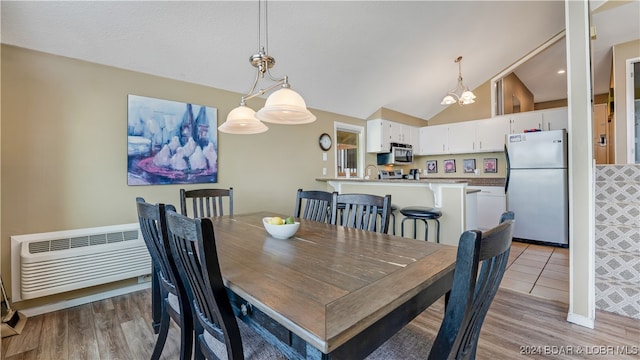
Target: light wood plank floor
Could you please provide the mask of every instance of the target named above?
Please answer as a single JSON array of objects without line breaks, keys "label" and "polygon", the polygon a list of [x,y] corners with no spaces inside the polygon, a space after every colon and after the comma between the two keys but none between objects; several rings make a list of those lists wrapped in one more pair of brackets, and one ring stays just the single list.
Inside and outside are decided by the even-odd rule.
[{"label": "light wood plank floor", "polygon": [[[537,352],[536,358],[563,359],[593,359],[595,354],[607,354],[597,359],[638,359],[640,355],[640,321],[604,312],[597,312],[595,330],[589,329],[566,322],[568,306],[563,303],[501,288],[494,301],[483,326],[478,347],[478,359],[520,359],[531,358],[531,351]],[[155,340],[151,327],[150,310],[150,289],[68,309],[29,318],[22,334],[2,339],[2,359],[12,360],[35,359],[149,359]],[[415,319],[413,322],[435,336],[442,318],[444,301],[440,300]],[[174,325],[170,331],[163,355],[163,359],[178,359],[179,331]],[[627,354],[620,354],[618,346],[627,346]],[[576,354],[580,345],[583,354]],[[568,355],[558,352],[574,352]]]},{"label": "light wood plank floor", "polygon": [[537,245],[513,241],[508,266],[500,287],[532,295],[546,299],[555,300],[568,304],[569,300],[569,250],[565,248]]}]

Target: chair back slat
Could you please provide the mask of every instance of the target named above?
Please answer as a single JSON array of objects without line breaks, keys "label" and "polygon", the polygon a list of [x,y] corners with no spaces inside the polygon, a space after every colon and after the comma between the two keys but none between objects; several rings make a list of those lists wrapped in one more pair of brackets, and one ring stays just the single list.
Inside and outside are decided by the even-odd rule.
[{"label": "chair back slat", "polygon": [[514,216],[511,212],[501,217],[502,222],[497,226],[484,232],[476,231],[466,231],[461,235],[458,247],[456,266],[451,294],[445,311],[445,315],[437,336],[429,355],[429,359],[474,359],[481,326],[498,289],[507,265],[512,240]]},{"label": "chair back slat", "polygon": [[[244,359],[243,348],[238,324],[225,288],[220,270],[212,221],[207,218],[192,219],[172,211],[167,211],[167,221],[170,244],[183,280],[191,289],[194,310],[199,326],[225,343],[229,359]],[[199,341],[203,341],[203,335],[199,335]]]},{"label": "chair back slat", "polygon": [[302,189],[298,189],[296,198],[296,202],[294,212],[294,217],[296,217],[319,222],[327,223],[331,221],[333,214],[336,210],[336,202],[337,192],[332,192],[334,193],[324,191],[312,190],[303,191]]},{"label": "chair back slat", "polygon": [[[224,199],[226,199],[228,204],[227,209],[227,215],[233,215],[233,188],[228,189],[202,189],[190,190],[180,189],[180,200],[181,214],[195,218],[223,216],[225,215]],[[192,214],[189,215],[187,209],[190,209]]]},{"label": "chair back slat", "polygon": [[383,233],[387,233],[391,211],[391,195],[380,196],[368,194],[339,194],[337,197],[337,207],[340,213],[335,216],[331,223],[348,227],[372,231],[377,231]]}]

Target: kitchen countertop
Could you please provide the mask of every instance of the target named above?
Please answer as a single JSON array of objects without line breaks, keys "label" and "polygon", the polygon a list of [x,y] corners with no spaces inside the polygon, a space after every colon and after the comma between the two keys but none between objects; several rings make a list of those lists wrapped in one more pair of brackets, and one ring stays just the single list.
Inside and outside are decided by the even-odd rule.
[{"label": "kitchen countertop", "polygon": [[420,180],[406,179],[374,179],[352,178],[317,178],[316,181],[337,181],[360,182],[369,182],[392,183],[443,183],[447,184],[466,183],[470,186],[497,186],[504,187],[505,183],[505,178],[472,177],[464,178],[440,177],[422,176]]}]

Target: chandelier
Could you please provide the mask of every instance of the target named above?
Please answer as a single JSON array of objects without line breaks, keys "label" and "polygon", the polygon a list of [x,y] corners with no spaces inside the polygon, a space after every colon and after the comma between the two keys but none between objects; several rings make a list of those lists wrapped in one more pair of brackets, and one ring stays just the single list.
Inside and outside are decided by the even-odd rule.
[{"label": "chandelier", "polygon": [[471,104],[475,102],[476,96],[462,83],[461,67],[462,55],[453,61],[458,64],[459,68],[458,82],[456,88],[455,88],[448,92],[446,96],[442,99],[441,105],[449,105],[457,102],[461,105]]},{"label": "chandelier", "polygon": [[[248,93],[241,98],[240,105],[229,113],[226,120],[218,129],[222,132],[236,134],[255,134],[264,132],[269,129],[262,121],[271,123],[292,125],[312,123],[317,118],[307,109],[305,101],[298,93],[291,89],[287,76],[276,78],[272,76],[269,69],[275,65],[275,59],[268,54],[267,1],[263,0],[259,0],[258,13],[258,51],[249,58],[250,62],[256,69],[256,75],[252,86]],[[264,107],[256,112],[246,105],[246,101],[269,92],[277,87],[281,87],[267,98]],[[266,78],[274,83],[265,88],[256,90],[259,80]],[[263,46],[261,35],[263,19],[264,16],[265,42]],[[264,1],[264,14],[261,6]]]}]

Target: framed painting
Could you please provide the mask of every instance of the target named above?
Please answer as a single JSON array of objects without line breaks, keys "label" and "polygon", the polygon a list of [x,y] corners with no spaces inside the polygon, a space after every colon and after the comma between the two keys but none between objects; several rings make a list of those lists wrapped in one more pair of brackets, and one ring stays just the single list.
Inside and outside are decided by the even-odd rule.
[{"label": "framed painting", "polygon": [[437,160],[429,160],[431,161],[426,161],[426,165],[427,171],[428,174],[435,173],[437,173]]},{"label": "framed painting", "polygon": [[474,172],[476,168],[476,163],[475,159],[464,159],[463,161],[463,165],[464,173],[474,173]]},{"label": "framed painting", "polygon": [[127,156],[127,185],[150,185],[204,183],[216,183],[218,176],[217,109],[206,106],[134,95],[128,95]]},{"label": "framed painting", "polygon": [[483,163],[484,161],[484,173],[497,173],[497,158],[484,158]]},{"label": "framed painting", "polygon": [[454,173],[456,172],[456,168],[455,159],[451,159],[447,160],[444,160],[444,167],[445,173]]}]

